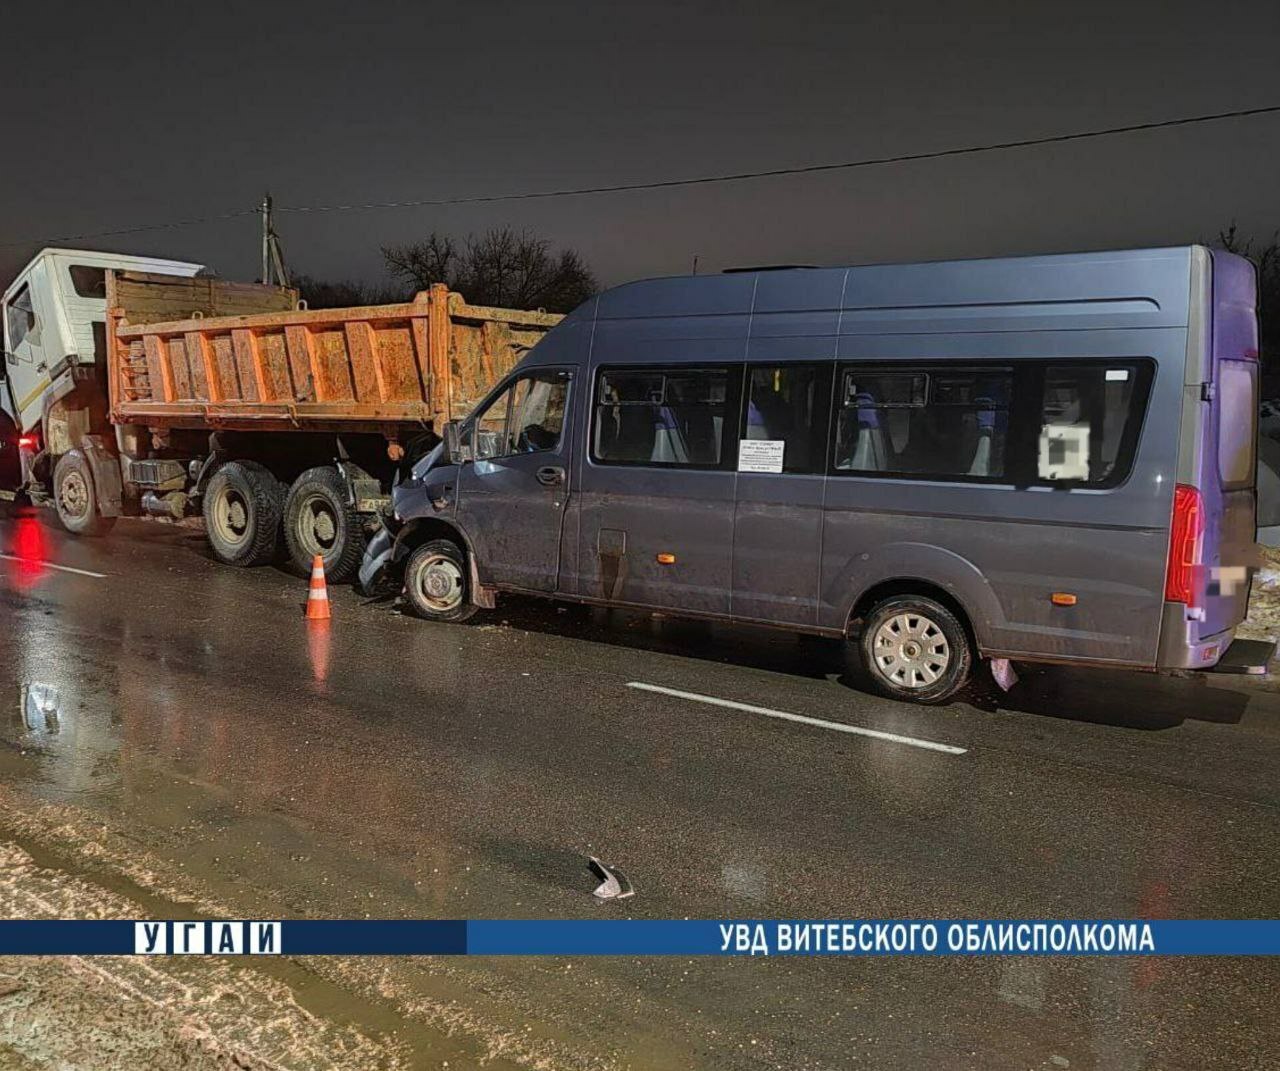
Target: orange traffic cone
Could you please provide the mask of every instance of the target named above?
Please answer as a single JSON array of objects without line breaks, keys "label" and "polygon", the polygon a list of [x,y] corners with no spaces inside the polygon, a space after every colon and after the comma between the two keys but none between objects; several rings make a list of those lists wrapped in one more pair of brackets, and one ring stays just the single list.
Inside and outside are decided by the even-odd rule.
[{"label": "orange traffic cone", "polygon": [[323,559],[321,555],[314,555],[306,611],[306,618],[310,620],[327,620],[331,617]]}]

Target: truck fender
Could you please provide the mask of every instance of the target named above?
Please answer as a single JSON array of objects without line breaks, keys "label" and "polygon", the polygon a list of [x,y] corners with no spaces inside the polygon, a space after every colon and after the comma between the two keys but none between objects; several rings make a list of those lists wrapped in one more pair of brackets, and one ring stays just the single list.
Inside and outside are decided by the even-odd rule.
[{"label": "truck fender", "polygon": [[79,448],[69,453],[81,453],[88,462],[93,476],[99,513],[105,517],[117,517],[123,515],[123,483],[119,459],[107,451],[100,435],[85,435]]},{"label": "truck fender", "polygon": [[197,499],[203,495],[209,481],[220,462],[226,458],[219,452],[212,452],[204,458],[194,481],[191,493],[192,499]]}]

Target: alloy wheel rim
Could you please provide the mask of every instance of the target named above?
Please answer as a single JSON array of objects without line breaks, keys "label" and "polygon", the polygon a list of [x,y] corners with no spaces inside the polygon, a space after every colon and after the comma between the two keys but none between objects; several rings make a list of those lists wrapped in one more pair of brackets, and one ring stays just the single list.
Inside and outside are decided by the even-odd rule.
[{"label": "alloy wheel rim", "polygon": [[918,690],[933,686],[944,676],[951,663],[951,652],[946,636],[936,622],[924,615],[916,613],[900,613],[889,618],[876,629],[872,644],[874,666],[884,679],[897,687]]}]

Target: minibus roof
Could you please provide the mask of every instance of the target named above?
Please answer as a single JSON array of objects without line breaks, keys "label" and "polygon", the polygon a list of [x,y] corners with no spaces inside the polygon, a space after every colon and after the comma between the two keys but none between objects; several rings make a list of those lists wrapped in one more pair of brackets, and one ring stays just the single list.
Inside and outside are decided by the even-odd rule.
[{"label": "minibus roof", "polygon": [[755,316],[833,311],[884,321],[919,318],[908,313],[948,313],[945,319],[1019,318],[1033,331],[1039,312],[1058,320],[1065,315],[1091,320],[1074,326],[1154,327],[1187,325],[1188,285],[1193,246],[1178,247],[914,263],[743,271],[724,274],[654,278],[624,284],[601,293],[572,314],[598,320],[723,316]]}]

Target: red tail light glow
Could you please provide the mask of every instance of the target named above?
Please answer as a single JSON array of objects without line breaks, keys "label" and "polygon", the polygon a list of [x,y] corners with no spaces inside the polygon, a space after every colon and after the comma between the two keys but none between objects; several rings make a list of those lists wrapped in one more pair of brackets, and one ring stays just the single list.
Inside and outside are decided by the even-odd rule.
[{"label": "red tail light glow", "polygon": [[18,446],[22,449],[33,449],[37,447],[38,443],[37,437],[33,435],[25,435],[18,438]]},{"label": "red tail light glow", "polygon": [[1195,487],[1178,484],[1175,489],[1167,567],[1165,600],[1186,604],[1189,608],[1199,605],[1199,585],[1197,581],[1202,561],[1204,522],[1204,505],[1202,495]]}]

